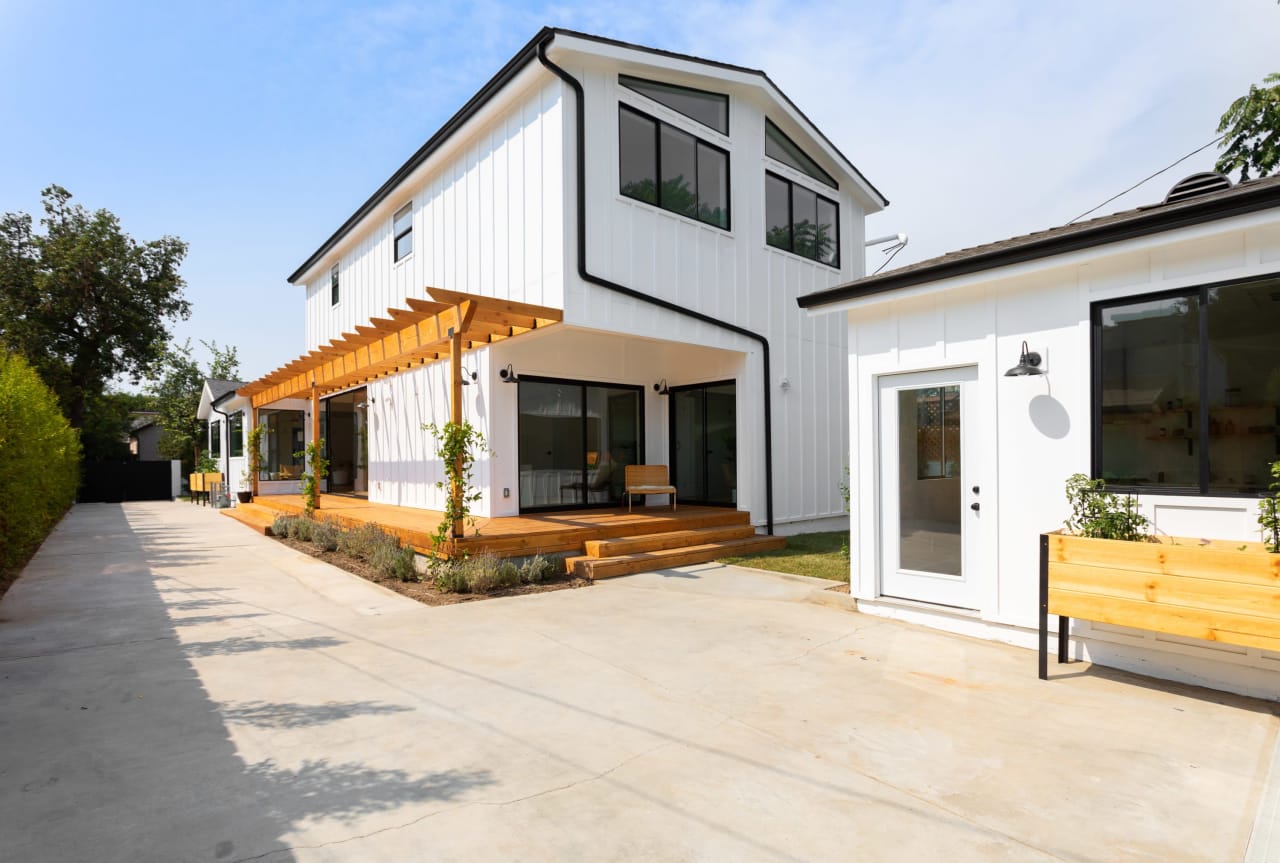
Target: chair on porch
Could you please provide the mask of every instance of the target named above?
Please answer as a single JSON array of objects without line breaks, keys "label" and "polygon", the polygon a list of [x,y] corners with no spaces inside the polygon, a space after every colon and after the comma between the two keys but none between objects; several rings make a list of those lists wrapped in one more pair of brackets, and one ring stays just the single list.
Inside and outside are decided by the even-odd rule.
[{"label": "chair on porch", "polygon": [[628,498],[628,512],[632,511],[632,495],[670,494],[673,512],[677,509],[677,488],[670,484],[667,465],[626,465],[625,470],[625,492]]}]

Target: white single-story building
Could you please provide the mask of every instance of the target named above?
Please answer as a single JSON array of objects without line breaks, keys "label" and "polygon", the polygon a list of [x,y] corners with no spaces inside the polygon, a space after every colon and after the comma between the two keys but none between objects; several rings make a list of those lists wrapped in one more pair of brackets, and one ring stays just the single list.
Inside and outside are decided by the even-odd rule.
[{"label": "white single-story building", "polygon": [[306,352],[282,368],[238,390],[258,415],[273,415],[303,442],[323,436],[332,470],[327,491],[366,493],[370,501],[442,511],[444,470],[423,424],[451,419],[451,348],[461,350],[461,417],[480,431],[489,445],[476,464],[476,515],[497,516],[622,504],[624,465],[667,464],[681,502],[747,510],[755,526],[782,533],[847,523],[839,487],[845,456],[845,327],[832,317],[805,316],[795,299],[863,276],[864,217],[888,202],[763,72],[558,29],[543,29],[288,278],[305,291]]},{"label": "white single-story building", "polygon": [[[1197,175],[1181,183],[1160,203],[956,252],[800,297],[799,305],[813,313],[847,321],[851,486],[851,589],[861,611],[1031,647],[1037,631],[1039,534],[1061,528],[1068,512],[1063,482],[1076,471],[1105,479],[1113,490],[1134,493],[1157,532],[1173,536],[1257,541],[1257,498],[1267,491],[1269,462],[1280,457],[1280,176],[1233,185],[1219,175]],[[1077,653],[1102,664],[1269,698],[1280,695],[1280,653],[1073,621]],[[1020,368],[1040,374],[1008,376],[1025,354],[1039,354],[1040,365]]]}]

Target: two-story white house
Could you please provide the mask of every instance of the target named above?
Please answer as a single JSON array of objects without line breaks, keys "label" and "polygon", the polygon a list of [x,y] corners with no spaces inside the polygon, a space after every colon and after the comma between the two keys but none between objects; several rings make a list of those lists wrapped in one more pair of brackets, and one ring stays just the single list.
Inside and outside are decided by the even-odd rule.
[{"label": "two-story white house", "polygon": [[[295,270],[288,281],[305,289],[306,354],[244,389],[262,422],[311,438],[308,393],[314,389],[322,415],[314,423],[327,442],[331,491],[367,492],[370,501],[439,510],[445,505],[444,472],[423,424],[450,417],[448,333],[465,327],[462,417],[482,432],[490,449],[477,460],[478,515],[495,516],[620,504],[624,464],[668,464],[681,501],[749,510],[753,524],[783,533],[845,519],[839,485],[847,453],[846,326],[834,317],[808,317],[796,299],[863,276],[864,218],[888,202],[763,72],[558,29],[543,29]],[[260,494],[291,479],[267,457]]]}]

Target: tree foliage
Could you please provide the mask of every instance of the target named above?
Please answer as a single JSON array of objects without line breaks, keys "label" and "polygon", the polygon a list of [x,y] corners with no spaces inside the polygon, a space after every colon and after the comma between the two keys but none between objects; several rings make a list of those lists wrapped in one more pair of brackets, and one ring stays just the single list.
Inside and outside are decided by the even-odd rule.
[{"label": "tree foliage", "polygon": [[181,459],[187,464],[195,464],[204,445],[204,423],[196,417],[205,378],[236,380],[239,374],[237,350],[233,345],[221,349],[217,342],[201,342],[210,353],[211,359],[207,372],[203,371],[194,357],[190,339],[165,351],[160,362],[160,375],[153,381],[149,391],[158,415],[157,422],[163,432],[157,446],[160,454],[168,458]]},{"label": "tree foliage", "polygon": [[16,355],[0,354],[0,469],[0,594],[7,584],[6,572],[12,574],[39,545],[74,500],[79,481],[80,447],[77,432],[70,427],[60,411],[55,395],[24,360]]},{"label": "tree foliage", "polygon": [[1225,134],[1219,145],[1224,152],[1214,167],[1220,173],[1229,174],[1239,168],[1241,182],[1250,179],[1250,170],[1254,171],[1257,177],[1265,177],[1280,167],[1280,72],[1265,76],[1262,87],[1251,85],[1247,94],[1235,100],[1221,118],[1217,131]]},{"label": "tree foliage", "polygon": [[79,433],[85,462],[122,460],[131,457],[128,441],[134,413],[151,409],[152,400],[145,394],[109,391],[92,395],[87,399],[84,420]]},{"label": "tree foliage", "polygon": [[105,209],[90,212],[71,202],[71,193],[55,184],[43,190],[43,234],[34,231],[30,214],[8,212],[0,221],[0,341],[6,349],[21,354],[56,393],[65,415],[75,429],[83,426],[88,400],[105,392],[109,381],[124,375],[138,381],[153,374],[169,340],[168,321],[189,318],[190,306],[182,294],[185,283],[178,272],[188,246],[172,235],[140,244],[122,231],[117,217]]}]

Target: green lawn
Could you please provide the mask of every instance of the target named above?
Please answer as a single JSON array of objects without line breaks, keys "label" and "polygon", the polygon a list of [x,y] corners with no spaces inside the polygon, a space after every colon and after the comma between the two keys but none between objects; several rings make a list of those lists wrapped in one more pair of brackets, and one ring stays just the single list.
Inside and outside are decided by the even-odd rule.
[{"label": "green lawn", "polygon": [[849,580],[849,562],[841,550],[849,535],[846,531],[834,531],[787,536],[787,547],[780,550],[720,559],[721,563],[736,564],[767,570],[815,577],[844,582]]}]

